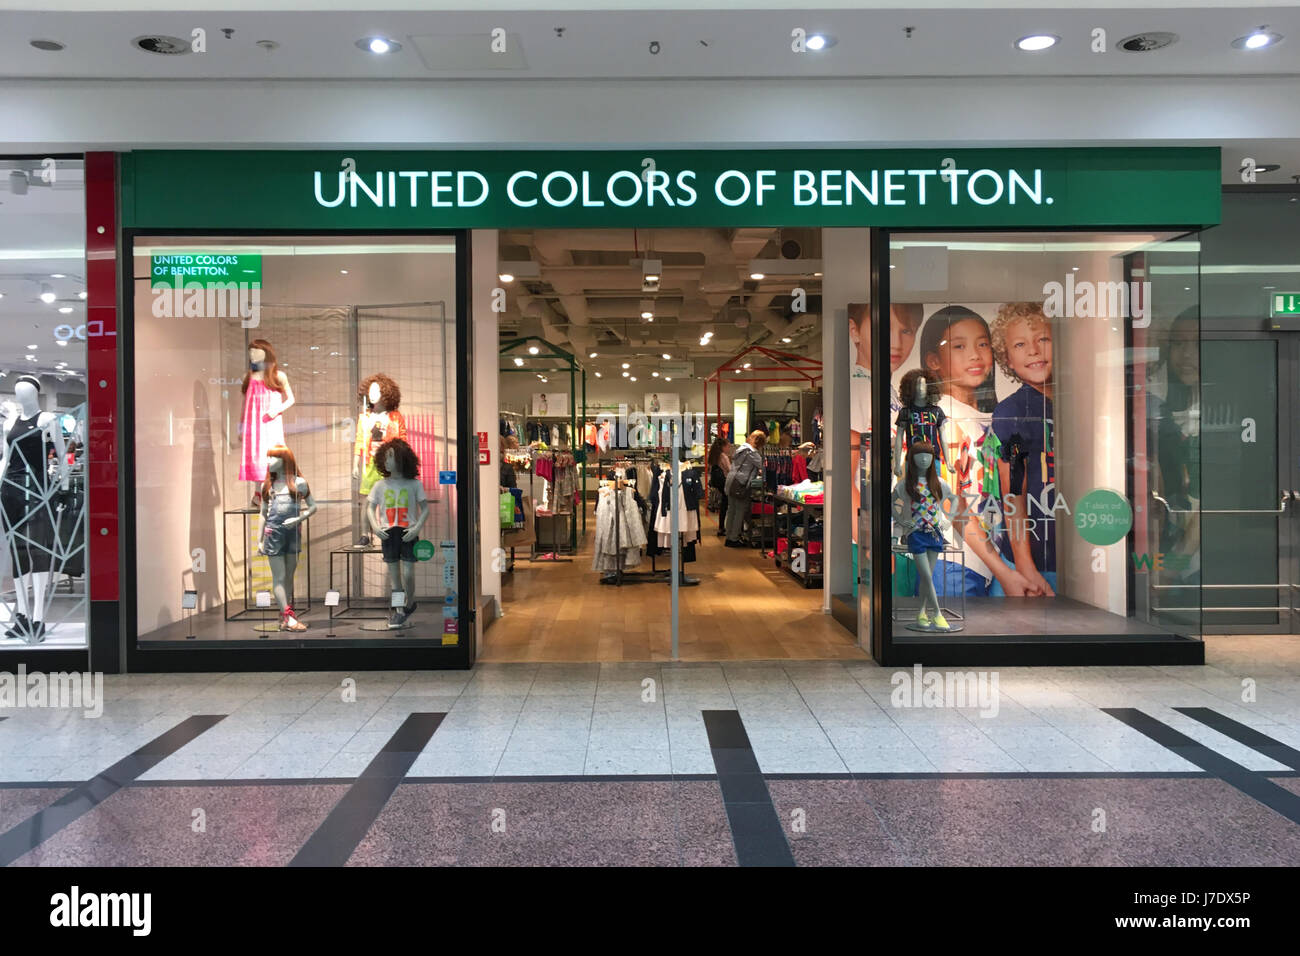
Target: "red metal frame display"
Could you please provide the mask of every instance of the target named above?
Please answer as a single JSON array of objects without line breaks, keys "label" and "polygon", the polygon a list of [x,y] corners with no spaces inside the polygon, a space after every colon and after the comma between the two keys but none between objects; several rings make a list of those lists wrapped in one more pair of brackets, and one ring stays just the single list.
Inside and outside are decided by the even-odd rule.
[{"label": "red metal frame display", "polygon": [[715,419],[720,431],[721,417],[721,385],[723,380],[739,383],[798,383],[811,390],[820,387],[823,365],[821,361],[797,354],[755,345],[741,351],[718,367],[704,382],[704,417],[707,428],[709,413],[708,393],[710,384],[714,384],[717,405]]}]

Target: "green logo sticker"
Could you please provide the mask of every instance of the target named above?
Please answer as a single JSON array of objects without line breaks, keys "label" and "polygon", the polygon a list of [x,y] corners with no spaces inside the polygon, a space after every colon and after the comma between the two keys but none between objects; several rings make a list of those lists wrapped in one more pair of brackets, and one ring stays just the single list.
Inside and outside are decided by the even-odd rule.
[{"label": "green logo sticker", "polygon": [[1132,526],[1133,513],[1130,505],[1125,497],[1109,489],[1097,488],[1090,491],[1079,500],[1074,513],[1074,521],[1080,535],[1086,542],[1101,546],[1113,545],[1125,538]]},{"label": "green logo sticker", "polygon": [[418,540],[414,547],[414,552],[418,561],[429,561],[434,555],[436,550],[432,542],[427,540]]}]

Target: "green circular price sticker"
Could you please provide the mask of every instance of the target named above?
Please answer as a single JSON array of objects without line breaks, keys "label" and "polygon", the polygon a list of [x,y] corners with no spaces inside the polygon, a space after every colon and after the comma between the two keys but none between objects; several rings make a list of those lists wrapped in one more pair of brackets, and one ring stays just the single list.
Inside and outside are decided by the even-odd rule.
[{"label": "green circular price sticker", "polygon": [[1075,525],[1081,537],[1089,543],[1101,546],[1113,545],[1125,538],[1132,526],[1133,513],[1130,505],[1125,497],[1109,489],[1097,488],[1090,491],[1079,500],[1073,516]]},{"label": "green circular price sticker", "polygon": [[433,558],[436,550],[432,542],[427,540],[418,540],[414,547],[414,552],[418,561],[427,561]]}]

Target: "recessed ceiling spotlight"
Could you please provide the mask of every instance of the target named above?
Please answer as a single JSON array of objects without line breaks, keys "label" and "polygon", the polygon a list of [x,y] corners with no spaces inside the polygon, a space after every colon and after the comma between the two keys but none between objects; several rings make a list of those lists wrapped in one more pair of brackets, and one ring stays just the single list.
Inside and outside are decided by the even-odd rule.
[{"label": "recessed ceiling spotlight", "polygon": [[671,377],[665,376],[665,381],[672,381],[672,379]]},{"label": "recessed ceiling spotlight", "polygon": [[1239,37],[1231,42],[1232,47],[1241,50],[1256,51],[1268,48],[1276,45],[1282,41],[1282,35],[1268,30],[1267,26],[1263,26],[1247,36]]},{"label": "recessed ceiling spotlight", "polygon": [[659,375],[658,371],[652,371],[652,377],[659,377]]},{"label": "recessed ceiling spotlight", "polygon": [[539,348],[536,346],[530,346],[528,350],[531,355],[535,355],[539,354]]},{"label": "recessed ceiling spotlight", "polygon": [[34,39],[29,42],[32,47],[47,52],[58,52],[66,49],[65,44],[57,41],[46,39]]},{"label": "recessed ceiling spotlight", "polygon": [[355,45],[359,48],[368,52],[379,54],[395,53],[400,51],[402,45],[394,40],[383,37],[365,37],[356,41]]},{"label": "recessed ceiling spotlight", "polygon": [[818,52],[833,47],[836,43],[836,38],[828,34],[814,34],[809,36],[805,42],[805,47],[814,52]]},{"label": "recessed ceiling spotlight", "polygon": [[37,350],[39,346],[35,344],[30,344],[26,347],[31,350]]},{"label": "recessed ceiling spotlight", "polygon": [[626,378],[630,377],[630,373],[626,371],[622,372],[622,377]]},{"label": "recessed ceiling spotlight", "polygon": [[747,369],[751,368],[752,363],[747,362],[743,364],[743,368]]},{"label": "recessed ceiling spotlight", "polygon": [[499,280],[503,283],[509,283],[514,281],[514,275],[509,273],[499,273]]},{"label": "recessed ceiling spotlight", "polygon": [[737,374],[741,374],[742,369],[734,369],[734,373]]},{"label": "recessed ceiling spotlight", "polygon": [[58,309],[58,312],[62,314],[69,314],[73,312],[73,308],[69,306],[63,306]]},{"label": "recessed ceiling spotlight", "polygon": [[515,357],[514,360],[515,365],[519,367],[523,366],[524,362],[523,358],[519,357]]},{"label": "recessed ceiling spotlight", "polygon": [[750,279],[756,281],[765,279],[765,274],[760,272],[754,272],[750,274]]},{"label": "recessed ceiling spotlight", "polygon": [[625,362],[620,366],[625,370],[630,368],[630,363]]},{"label": "recessed ceiling spotlight", "polygon": [[51,304],[55,302],[57,297],[48,284],[42,284],[42,290],[39,296],[40,300],[46,304]]},{"label": "recessed ceiling spotlight", "polygon": [[631,376],[629,380],[633,382],[637,381],[637,377],[635,376]]},{"label": "recessed ceiling spotlight", "polygon": [[88,292],[84,290],[78,293],[78,297],[83,300],[87,299],[88,295]]},{"label": "recessed ceiling spotlight", "polygon": [[814,272],[813,275],[815,277],[822,277],[824,273],[820,272]]},{"label": "recessed ceiling spotlight", "polygon": [[593,359],[597,357],[598,353],[594,351],[593,351],[589,353],[589,358],[593,358]]},{"label": "recessed ceiling spotlight", "polygon": [[1039,52],[1050,48],[1058,43],[1060,38],[1054,35],[1044,34],[1036,34],[1023,37],[1017,40],[1015,44],[1018,49],[1025,52]]},{"label": "recessed ceiling spotlight", "polygon": [[134,38],[131,42],[133,47],[148,53],[169,56],[189,54],[192,50],[190,41],[177,37],[162,35],[147,35]]},{"label": "recessed ceiling spotlight", "polygon": [[35,355],[29,354],[24,357],[28,361],[35,362],[37,359]]},{"label": "recessed ceiling spotlight", "polygon": [[662,357],[665,361],[670,360],[671,360],[671,355],[668,353],[664,353],[663,352]]},{"label": "recessed ceiling spotlight", "polygon": [[66,347],[68,343],[67,344],[67,340],[61,339],[57,341],[57,345],[61,347]]},{"label": "recessed ceiling spotlight", "polygon": [[598,371],[594,372],[595,377],[600,378],[602,377],[602,373]]},{"label": "recessed ceiling spotlight", "polygon": [[792,342],[792,338],[788,337],[782,337],[782,342],[787,344]]},{"label": "recessed ceiling spotlight", "polygon": [[52,275],[51,273],[50,278],[58,279],[62,279],[66,278],[66,274],[57,273]]},{"label": "recessed ceiling spotlight", "polygon": [[340,274],[345,275],[349,274],[348,270],[344,269],[340,269]]}]

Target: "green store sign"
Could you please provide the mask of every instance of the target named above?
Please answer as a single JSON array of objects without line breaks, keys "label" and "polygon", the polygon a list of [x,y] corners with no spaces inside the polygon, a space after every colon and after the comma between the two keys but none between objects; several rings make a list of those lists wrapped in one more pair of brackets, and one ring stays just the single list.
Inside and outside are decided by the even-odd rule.
[{"label": "green store sign", "polygon": [[202,288],[227,287],[231,284],[241,284],[248,287],[260,286],[262,279],[262,258],[260,254],[241,254],[207,251],[189,252],[168,252],[164,254],[155,254],[150,257],[150,272],[151,288],[198,287]]},{"label": "green store sign", "polygon": [[1204,226],[1220,220],[1220,150],[1199,148],[879,150],[359,151],[136,151],[122,157],[123,219],[126,228],[302,229],[606,228],[791,226],[928,228]]}]

